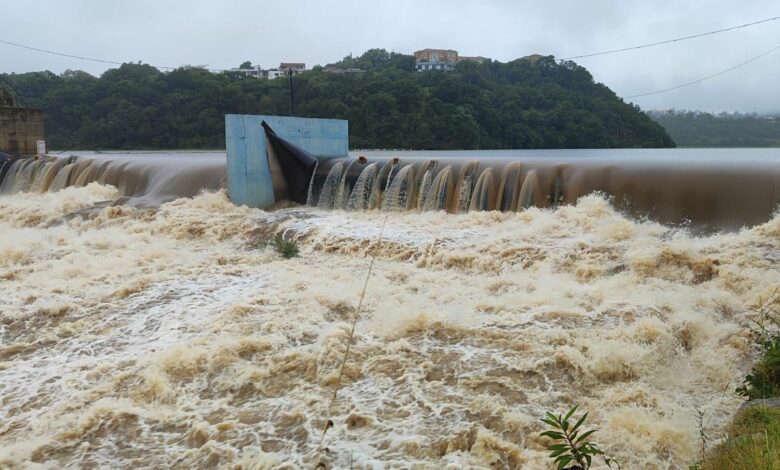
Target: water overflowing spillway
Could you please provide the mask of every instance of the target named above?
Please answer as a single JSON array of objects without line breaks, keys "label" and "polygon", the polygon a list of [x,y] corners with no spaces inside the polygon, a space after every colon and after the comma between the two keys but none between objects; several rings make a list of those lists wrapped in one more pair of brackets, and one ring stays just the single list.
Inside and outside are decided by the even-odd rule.
[{"label": "water overflowing spillway", "polygon": [[[444,210],[451,213],[475,211],[522,211],[531,207],[546,208],[575,203],[578,198],[594,193],[606,194],[617,209],[635,217],[645,217],[665,223],[691,223],[716,229],[735,229],[768,221],[780,205],[780,151],[773,149],[690,149],[686,150],[626,150],[439,152],[367,152],[367,157],[321,160],[308,188],[302,188],[296,198],[318,208],[343,210],[418,211]],[[92,181],[116,186],[122,195],[136,205],[155,206],[178,197],[190,197],[204,190],[215,190],[224,186],[226,174],[224,153],[133,153],[81,153],[77,156],[0,160],[0,194],[57,191],[69,186],[84,186]]]},{"label": "water overflowing spillway", "polygon": [[56,192],[68,187],[82,187],[94,182],[115,186],[119,191],[121,200],[140,206],[156,206],[179,197],[191,197],[205,190],[217,190],[224,186],[225,176],[224,152],[180,152],[176,153],[154,152],[111,152],[107,153],[79,152],[77,155],[24,158],[16,157],[0,160],[0,194],[8,195],[23,192]]},{"label": "water overflowing spillway", "polygon": [[445,210],[451,213],[494,210],[521,211],[531,207],[546,208],[575,203],[578,198],[597,192],[609,196],[616,208],[636,217],[647,217],[666,223],[690,222],[716,228],[738,228],[768,221],[780,204],[780,152],[773,150],[703,150],[667,150],[632,151],[628,150],[479,152],[480,158],[470,158],[469,152],[429,152],[425,158],[411,153],[373,152],[365,159],[332,159],[321,163],[313,181],[310,204],[327,209],[376,209],[384,211],[411,210]]},{"label": "water overflowing spillway", "polygon": [[[68,164],[103,165],[87,154],[62,162],[55,175],[16,164],[11,181],[26,181],[0,197],[0,468],[312,468],[321,460],[330,468],[549,468],[540,419],[546,410],[562,411],[577,403],[589,413],[595,441],[626,468],[681,469],[700,458],[699,412],[705,436],[718,436],[742,401],[731,391],[739,385],[756,353],[749,331],[750,306],[780,286],[780,217],[770,215],[750,227],[705,235],[632,215],[604,194],[592,194],[568,201],[575,179],[564,168],[508,164],[477,165],[453,155],[429,155],[419,161],[367,153],[368,159],[320,162],[309,205],[265,211],[232,204],[223,189],[205,190],[194,176],[178,191],[196,194],[171,200],[172,191],[156,190],[150,165],[164,165],[166,180],[189,171],[168,163],[141,162],[115,184],[90,175],[88,183],[54,183]],[[336,405],[328,411],[370,256],[377,257]],[[298,241],[301,256],[285,260],[266,243],[277,233]],[[145,189],[129,190],[130,174],[150,176]],[[516,204],[501,211],[478,210],[499,203],[499,193]],[[327,418],[334,422],[319,453],[321,431]],[[129,155],[109,156],[111,169]],[[218,172],[221,155],[216,157],[205,166]],[[499,184],[515,171],[520,182]],[[535,194],[555,196],[538,206]],[[535,179],[539,192],[522,191]],[[101,204],[130,197],[130,204]],[[723,187],[736,198],[736,184]],[[496,190],[483,190],[491,177]]]}]

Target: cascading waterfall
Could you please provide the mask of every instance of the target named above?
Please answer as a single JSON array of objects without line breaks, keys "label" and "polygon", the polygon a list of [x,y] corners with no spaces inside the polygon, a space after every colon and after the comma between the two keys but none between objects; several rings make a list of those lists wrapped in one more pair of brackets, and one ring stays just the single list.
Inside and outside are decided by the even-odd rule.
[{"label": "cascading waterfall", "polygon": [[25,165],[21,172],[21,174],[15,183],[13,192],[16,193],[29,190],[33,182],[41,167],[45,162],[41,160],[35,160]]},{"label": "cascading waterfall", "polygon": [[317,206],[322,209],[333,209],[336,198],[340,188],[342,177],[346,163],[342,161],[335,164],[329,171],[320,191]]},{"label": "cascading waterfall", "polygon": [[501,179],[501,184],[499,188],[499,192],[501,195],[501,199],[498,205],[499,210],[504,211],[513,211],[517,209],[516,202],[521,183],[520,182],[522,165],[515,162],[513,162],[504,168]]},{"label": "cascading waterfall", "polygon": [[314,191],[314,180],[316,173],[316,169],[320,162],[318,162],[312,174],[308,184],[308,189],[306,203],[310,206],[315,205],[314,200],[315,202]]},{"label": "cascading waterfall", "polygon": [[[753,166],[724,160],[716,164],[674,163],[667,159],[624,159],[611,157],[575,158],[528,158],[521,161],[504,158],[467,159],[462,157],[427,159],[413,155],[407,158],[385,156],[331,160],[324,163],[314,181],[322,195],[319,207],[353,210],[379,209],[383,211],[406,210],[428,211],[443,210],[454,213],[473,211],[522,211],[532,207],[551,208],[564,204],[575,204],[578,198],[596,192],[609,195],[616,208],[628,214],[673,224],[690,222],[704,227],[733,229],[766,221],[780,207],[780,172],[771,159]],[[371,172],[375,179],[367,186],[365,169],[372,163],[378,164]],[[351,200],[365,202],[348,204]]]},{"label": "cascading waterfall", "polygon": [[457,201],[454,205],[457,212],[468,212],[470,207],[471,200],[475,182],[475,176],[478,166],[478,161],[469,161],[462,169],[456,185],[455,194]]},{"label": "cascading waterfall", "polygon": [[425,202],[428,196],[435,173],[437,161],[427,162],[419,178],[419,183],[415,180],[415,192],[413,193],[417,199],[417,208],[423,211]]},{"label": "cascading waterfall", "polygon": [[7,194],[12,193],[16,178],[15,177],[20,168],[26,163],[30,163],[26,160],[22,159],[17,159],[11,163],[9,168],[0,186],[0,194]]},{"label": "cascading waterfall", "polygon": [[191,197],[204,190],[216,190],[223,187],[225,178],[225,156],[220,153],[169,154],[163,153],[121,153],[117,154],[97,154],[85,156],[51,157],[17,157],[7,156],[0,160],[0,194],[7,195],[25,192],[39,193],[59,191],[72,186],[82,187],[94,182],[117,187],[121,195],[127,198],[128,202],[143,206],[154,206],[179,197]]},{"label": "cascading waterfall", "polygon": [[347,210],[365,210],[370,208],[370,199],[375,182],[377,178],[377,163],[372,163],[365,167],[358,177],[346,206]]},{"label": "cascading waterfall", "polygon": [[385,194],[387,194],[393,179],[399,168],[399,158],[394,158],[384,164],[379,172],[375,186],[372,190],[370,205],[370,209],[378,209],[382,207]]},{"label": "cascading waterfall", "polygon": [[77,165],[76,163],[69,163],[62,167],[56,174],[49,186],[48,191],[53,192],[61,190],[68,186],[68,182],[70,177]]},{"label": "cascading waterfall", "polygon": [[536,201],[536,194],[538,191],[538,179],[535,171],[531,171],[527,175],[523,183],[522,188],[518,197],[518,203],[517,207],[520,209],[526,209],[535,205]]},{"label": "cascading waterfall", "polygon": [[481,173],[475,185],[471,199],[469,209],[471,211],[484,211],[493,209],[496,196],[496,191],[494,185],[492,168],[488,168]]},{"label": "cascading waterfall", "polygon": [[345,209],[351,193],[347,177],[351,170],[356,164],[360,164],[361,160],[352,160],[343,172],[340,180],[334,201],[333,208],[336,209]]},{"label": "cascading waterfall", "polygon": [[414,178],[414,170],[413,165],[409,164],[402,167],[392,180],[385,194],[382,204],[382,211],[392,211],[407,210],[411,201],[411,194],[413,190]]},{"label": "cascading waterfall", "polygon": [[[392,157],[325,159],[320,161],[307,188],[308,204],[324,209],[351,210],[444,210],[454,213],[491,210],[520,211],[533,207],[543,208],[575,203],[579,197],[595,192],[609,195],[615,206],[624,213],[668,223],[690,222],[715,228],[737,228],[767,221],[780,205],[780,175],[775,159],[745,164],[723,159],[706,165],[693,162],[671,163],[669,159],[569,158],[526,158],[521,161],[504,158],[467,159],[460,157],[428,159],[413,156],[408,158]],[[115,186],[123,200],[135,205],[153,207],[178,197],[191,197],[204,190],[216,190],[225,186],[225,154],[110,153],[63,157],[17,157],[0,155],[0,194],[8,195],[24,192],[54,192],[73,186],[85,186],[94,182]]]},{"label": "cascading waterfall", "polygon": [[444,210],[449,209],[453,191],[452,172],[452,168],[448,166],[438,172],[433,180],[427,192],[423,205],[423,210]]},{"label": "cascading waterfall", "polygon": [[[338,160],[330,163],[320,176],[318,192],[310,188],[317,207],[324,209],[366,210],[375,209],[390,211],[415,209],[424,211],[435,210],[445,210],[456,213],[498,209],[504,211],[524,210],[532,206],[546,207],[559,204],[565,200],[565,182],[560,170],[553,176],[549,193],[542,194],[537,170],[527,168],[517,162],[486,164],[476,160],[466,160],[441,166],[437,160],[418,160],[403,164],[397,157],[383,162],[368,163],[363,159]],[[318,183],[316,176],[311,186],[315,187]],[[496,178],[497,170],[501,175]]]}]

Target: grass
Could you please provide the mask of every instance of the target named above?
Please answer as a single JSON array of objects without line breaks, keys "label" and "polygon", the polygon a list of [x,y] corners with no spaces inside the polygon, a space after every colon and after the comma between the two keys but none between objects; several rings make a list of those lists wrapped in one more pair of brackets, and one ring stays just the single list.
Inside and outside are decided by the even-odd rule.
[{"label": "grass", "polygon": [[260,239],[249,244],[249,247],[256,249],[263,249],[270,246],[279,254],[286,259],[297,257],[299,254],[299,249],[297,241],[293,239],[285,239],[284,234],[280,232],[275,235],[273,239]]},{"label": "grass", "polygon": [[767,407],[758,405],[750,407],[735,417],[728,430],[726,440],[710,452],[705,461],[699,468],[703,470],[780,470],[780,409]]},{"label": "grass", "polygon": [[[707,453],[702,464],[690,467],[701,470],[751,470],[755,469],[770,470],[780,470],[780,408],[767,406],[760,403],[748,407],[735,417],[727,430],[724,442]],[[736,393],[750,400],[780,397],[780,291],[776,290],[770,295],[759,299],[750,309],[752,314],[749,319],[752,326],[752,332],[761,350],[761,355]]]},{"label": "grass", "polygon": [[286,240],[280,231],[275,237],[272,242],[272,245],[279,254],[286,259],[297,257],[299,253],[299,249],[296,241],[292,239]]}]

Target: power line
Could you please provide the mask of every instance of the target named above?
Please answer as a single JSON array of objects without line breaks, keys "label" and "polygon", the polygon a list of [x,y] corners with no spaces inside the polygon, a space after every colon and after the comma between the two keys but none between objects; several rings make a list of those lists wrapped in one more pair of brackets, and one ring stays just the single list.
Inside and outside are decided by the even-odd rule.
[{"label": "power line", "polygon": [[772,53],[780,48],[780,44],[771,49],[761,54],[729,68],[708,76],[673,87],[655,91],[633,95],[625,97],[623,99],[628,99],[653,95],[667,92],[693,85],[716,77],[739,68]]},{"label": "power line", "polygon": [[[109,60],[77,55],[43,49],[6,40],[0,39],[0,43],[25,49],[39,52],[63,57],[72,58],[106,64],[117,65],[122,65],[123,62]],[[174,70],[178,67],[160,66],[152,65],[158,69]]]},{"label": "power line", "polygon": [[662,41],[619,49],[609,50],[564,58],[561,60],[569,60],[585,58],[616,53],[623,52],[651,47],[706,36],[748,27],[780,19],[780,15],[775,17],[769,18],[753,22],[731,27],[693,35]]}]

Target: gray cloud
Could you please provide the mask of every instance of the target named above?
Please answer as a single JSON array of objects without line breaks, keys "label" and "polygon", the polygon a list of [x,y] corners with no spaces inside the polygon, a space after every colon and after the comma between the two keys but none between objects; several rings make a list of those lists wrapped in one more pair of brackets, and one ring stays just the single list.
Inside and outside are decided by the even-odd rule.
[{"label": "gray cloud", "polygon": [[[467,1],[453,0],[340,1],[278,0],[254,1],[224,0],[219,2],[204,0],[174,1],[40,0],[33,2],[6,2],[2,7],[5,19],[0,38],[43,48],[118,61],[141,61],[160,66],[205,65],[214,68],[230,68],[247,59],[264,66],[274,66],[284,60],[323,64],[376,47],[407,53],[426,47],[454,48],[464,55],[481,55],[504,61],[536,53],[565,57],[694,34],[779,15],[778,3],[768,0],[703,0],[684,2],[673,0],[553,0],[544,2],[524,0]],[[625,96],[671,87],[727,68],[780,44],[780,20],[749,28],[637,51],[577,60],[600,81]],[[645,109],[680,108],[709,110],[780,111],[780,95],[775,91],[780,80],[780,50],[773,54],[721,77],[674,92],[632,100]],[[0,44],[0,72],[82,69],[97,75],[110,66],[37,53]]]}]

